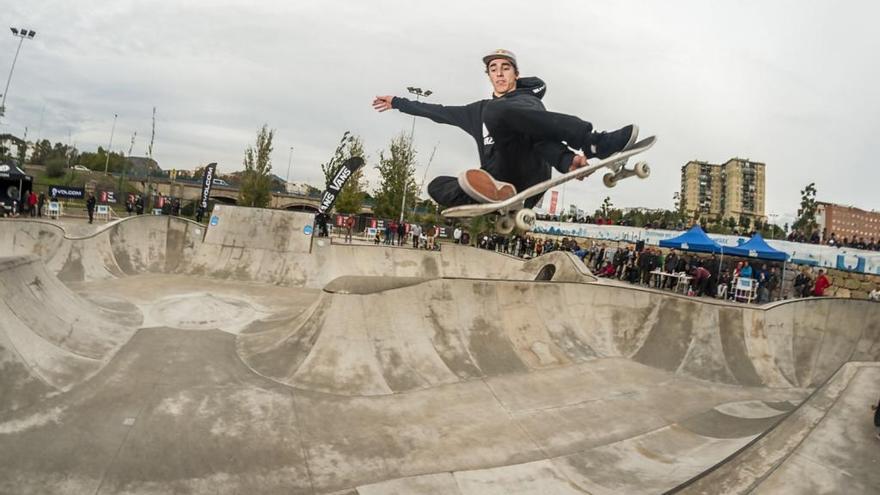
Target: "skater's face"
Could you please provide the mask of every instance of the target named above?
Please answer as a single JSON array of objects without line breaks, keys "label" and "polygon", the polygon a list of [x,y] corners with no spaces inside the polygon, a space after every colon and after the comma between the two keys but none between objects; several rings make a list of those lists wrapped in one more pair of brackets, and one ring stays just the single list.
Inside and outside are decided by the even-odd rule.
[{"label": "skater's face", "polygon": [[513,65],[507,59],[501,58],[490,61],[487,67],[487,73],[493,86],[493,90],[496,96],[500,96],[508,93],[516,89],[517,71]]}]

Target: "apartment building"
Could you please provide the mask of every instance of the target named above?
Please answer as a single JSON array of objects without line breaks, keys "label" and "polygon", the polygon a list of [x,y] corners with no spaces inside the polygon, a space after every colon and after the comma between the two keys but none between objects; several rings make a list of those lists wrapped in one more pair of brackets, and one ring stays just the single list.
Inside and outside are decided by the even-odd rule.
[{"label": "apartment building", "polygon": [[838,242],[842,242],[844,238],[851,240],[856,240],[862,238],[866,241],[873,239],[880,239],[880,212],[863,210],[855,207],[823,202],[817,202],[816,220],[824,242],[834,233]]},{"label": "apartment building", "polygon": [[690,217],[694,219],[702,218],[710,221],[725,220],[732,217],[739,225],[742,219],[748,219],[751,224],[757,221],[766,222],[765,205],[765,164],[747,159],[732,158],[721,165],[702,161],[690,161],[682,167],[681,176],[680,208]]}]

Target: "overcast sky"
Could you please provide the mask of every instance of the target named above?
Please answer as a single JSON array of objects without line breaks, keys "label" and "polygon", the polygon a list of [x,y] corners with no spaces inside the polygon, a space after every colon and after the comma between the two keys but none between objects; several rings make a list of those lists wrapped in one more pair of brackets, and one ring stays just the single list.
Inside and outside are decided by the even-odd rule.
[{"label": "overcast sky", "polygon": [[[376,183],[373,165],[392,137],[411,128],[412,118],[395,111],[378,114],[369,106],[374,95],[405,95],[407,85],[432,90],[431,103],[462,104],[488,97],[491,89],[479,59],[493,48],[507,48],[518,55],[522,75],[538,75],[549,85],[544,104],[551,110],[578,115],[603,130],[638,122],[643,136],[657,134],[660,142],[645,155],[654,170],[648,181],[627,180],[608,191],[599,179],[569,184],[563,201],[593,211],[608,194],[616,206],[672,207],[682,165],[692,159],[721,163],[734,156],[767,163],[767,214],[794,214],[803,185],[816,181],[819,199],[880,210],[880,173],[874,148],[880,128],[880,37],[876,32],[880,2],[752,1],[534,2],[264,1],[252,6],[240,1],[5,1],[2,11],[6,24],[38,31],[35,40],[25,40],[7,97],[7,113],[0,130],[58,141],[70,140],[86,152],[108,144],[114,112],[119,115],[112,149],[127,152],[132,133],[138,132],[133,155],[146,154],[153,105],[158,113],[154,157],[164,169],[189,169],[216,160],[222,173],[242,169],[243,152],[264,122],[276,130],[273,169],[281,178],[287,175],[289,148],[293,147],[292,180],[320,184],[320,163],[328,159],[346,129],[364,138],[373,187]],[[416,122],[415,139],[419,154],[418,181],[436,145],[428,178],[478,166],[475,143],[464,132],[423,119]],[[0,34],[0,72],[5,79],[19,39]]]}]

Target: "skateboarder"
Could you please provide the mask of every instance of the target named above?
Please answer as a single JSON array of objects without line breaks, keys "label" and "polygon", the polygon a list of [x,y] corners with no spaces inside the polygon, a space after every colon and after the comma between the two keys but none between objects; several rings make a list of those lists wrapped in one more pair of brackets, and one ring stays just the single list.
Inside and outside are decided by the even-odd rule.
[{"label": "skateboarder", "polygon": [[[469,204],[502,201],[527,188],[551,177],[550,165],[564,173],[586,166],[588,158],[605,158],[630,146],[637,141],[638,127],[631,124],[612,132],[594,132],[592,124],[577,117],[547,111],[540,100],[547,90],[544,81],[535,77],[520,78],[516,56],[508,50],[498,49],[482,58],[485,70],[493,87],[492,99],[481,100],[464,106],[446,106],[413,101],[395,96],[377,96],[372,104],[377,111],[383,112],[393,108],[410,115],[426,117],[436,122],[457,126],[472,136],[478,145],[481,169],[466,170],[457,177],[441,176],[432,180],[428,187],[429,194],[438,204],[447,207]],[[526,202],[527,208],[535,205],[542,195],[537,195]],[[580,149],[585,155],[576,154],[568,148]]]}]

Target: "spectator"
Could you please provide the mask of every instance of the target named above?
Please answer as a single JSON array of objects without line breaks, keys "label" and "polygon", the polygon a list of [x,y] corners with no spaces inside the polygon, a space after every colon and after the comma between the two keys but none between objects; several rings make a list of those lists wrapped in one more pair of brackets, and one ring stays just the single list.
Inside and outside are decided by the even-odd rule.
[{"label": "spectator", "polygon": [[461,237],[462,231],[460,227],[456,226],[453,233],[453,236],[455,244],[460,244],[461,242]]},{"label": "spectator", "polygon": [[771,267],[767,283],[767,287],[769,292],[770,301],[775,301],[779,299],[779,293],[780,281],[779,272],[775,266]]},{"label": "spectator", "polygon": [[810,282],[810,278],[806,271],[806,267],[799,272],[794,281],[793,290],[793,297],[807,297],[809,292]]},{"label": "spectator", "polygon": [[606,278],[613,275],[613,266],[610,262],[606,262],[604,266],[600,269],[595,272],[595,275],[598,277]]},{"label": "spectator", "polygon": [[38,203],[38,199],[36,194],[31,190],[28,194],[26,199],[27,207],[31,217],[36,217],[36,208]]},{"label": "spectator", "polygon": [[832,233],[830,237],[826,243],[830,246],[836,246],[838,245],[838,241],[836,237],[836,233]]},{"label": "spectator", "polygon": [[88,211],[89,224],[93,224],[93,218],[96,204],[96,200],[93,194],[90,192],[86,203],[87,213]]},{"label": "spectator", "polygon": [[345,237],[344,239],[346,243],[352,243],[352,235],[353,229],[355,225],[354,217],[350,215],[345,220]]},{"label": "spectator", "polygon": [[724,270],[720,275],[718,284],[716,290],[716,298],[722,299],[726,299],[730,291],[730,285],[732,280],[730,272],[728,270]]},{"label": "spectator", "polygon": [[740,277],[745,278],[753,278],[753,271],[748,261],[744,261],[742,268],[740,271]]},{"label": "spectator", "polygon": [[699,265],[691,271],[691,276],[693,277],[691,282],[696,296],[704,296],[709,283],[711,272],[701,265]]},{"label": "spectator", "polygon": [[831,284],[826,275],[824,270],[820,269],[813,290],[813,295],[819,297],[824,296],[825,291]]},{"label": "spectator", "polygon": [[432,225],[427,229],[427,246],[426,246],[428,250],[435,250],[435,239],[437,232],[436,226]]},{"label": "spectator", "polygon": [[769,302],[770,298],[770,291],[768,286],[769,282],[769,272],[766,264],[763,264],[761,268],[757,271],[756,276],[758,286],[757,295],[757,303],[762,304]]},{"label": "spectator", "polygon": [[733,278],[736,279],[740,277],[741,275],[741,271],[743,267],[743,262],[739,260],[736,265],[733,272]]},{"label": "spectator", "polygon": [[399,222],[397,230],[397,245],[402,246],[405,241],[407,228],[407,224],[404,222]]},{"label": "spectator", "polygon": [[44,192],[41,192],[38,197],[37,208],[37,215],[38,217],[42,217],[42,213],[44,206],[46,202],[46,196]]},{"label": "spectator", "polygon": [[418,224],[413,224],[411,228],[411,233],[413,248],[418,250],[419,246],[420,239],[422,232],[422,227]]}]

